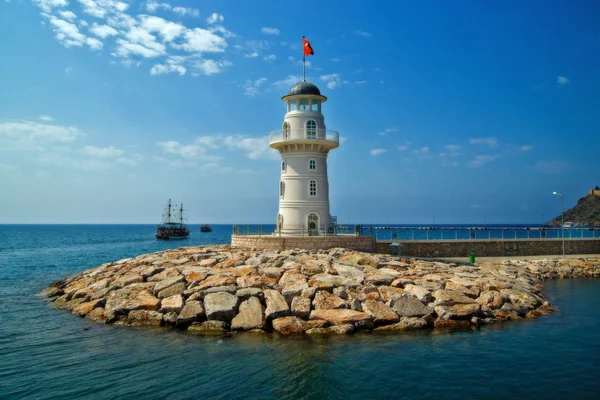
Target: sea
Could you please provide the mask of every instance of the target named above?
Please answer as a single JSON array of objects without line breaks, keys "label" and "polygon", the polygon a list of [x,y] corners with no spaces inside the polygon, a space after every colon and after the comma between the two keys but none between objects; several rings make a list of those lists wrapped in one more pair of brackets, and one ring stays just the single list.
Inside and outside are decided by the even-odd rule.
[{"label": "sea", "polygon": [[243,334],[203,337],[172,330],[130,328],[89,322],[66,312],[55,311],[38,293],[52,282],[106,262],[171,248],[229,242],[232,225],[214,225],[211,233],[201,233],[198,225],[191,225],[191,237],[182,241],[158,241],[154,239],[154,225],[0,225],[0,399],[466,399],[600,399],[600,280],[586,279],[557,280],[546,282],[544,294],[558,309],[554,314],[535,319],[489,325],[476,330],[385,334],[363,333],[347,336],[311,337],[282,337],[270,334]]}]

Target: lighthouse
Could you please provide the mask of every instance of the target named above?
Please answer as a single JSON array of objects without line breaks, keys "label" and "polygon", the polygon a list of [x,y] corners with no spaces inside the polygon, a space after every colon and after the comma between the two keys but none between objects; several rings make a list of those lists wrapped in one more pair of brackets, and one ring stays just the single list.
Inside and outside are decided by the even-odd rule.
[{"label": "lighthouse", "polygon": [[331,224],[327,159],[329,151],[339,146],[339,133],[326,129],[322,107],[327,99],[313,83],[303,81],[293,86],[282,99],[287,108],[282,129],[271,133],[269,140],[270,147],[279,151],[281,156],[279,191],[279,210],[276,221],[276,234],[288,236],[324,236],[333,234],[334,230]]}]

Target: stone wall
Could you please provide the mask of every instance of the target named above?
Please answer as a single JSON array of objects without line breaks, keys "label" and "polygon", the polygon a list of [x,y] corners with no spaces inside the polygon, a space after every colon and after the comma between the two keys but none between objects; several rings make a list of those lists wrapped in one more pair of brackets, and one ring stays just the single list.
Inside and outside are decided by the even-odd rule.
[{"label": "stone wall", "polygon": [[300,237],[259,236],[257,235],[232,235],[231,246],[235,247],[255,249],[276,250],[282,250],[299,248],[304,249],[315,249],[344,248],[361,251],[372,252],[375,250],[375,240],[370,236],[355,236],[351,235],[345,236],[322,236]]},{"label": "stone wall", "polygon": [[[478,257],[493,256],[521,256],[554,255],[562,254],[562,239],[537,239],[533,240],[523,239],[506,240],[454,240],[444,241],[440,240],[420,241],[393,241],[400,244],[401,255],[417,257],[468,257],[471,251]],[[565,239],[565,254],[600,254],[600,238],[594,239]],[[376,253],[389,253],[391,241],[376,241]]]}]

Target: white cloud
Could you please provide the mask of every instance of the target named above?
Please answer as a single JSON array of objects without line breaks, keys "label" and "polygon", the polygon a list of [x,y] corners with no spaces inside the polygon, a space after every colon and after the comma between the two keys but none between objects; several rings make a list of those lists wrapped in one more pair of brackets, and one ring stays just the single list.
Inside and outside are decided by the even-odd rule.
[{"label": "white cloud", "polygon": [[526,152],[532,149],[534,147],[529,145],[528,145],[524,145],[520,147],[520,150],[524,152]]},{"label": "white cloud", "polygon": [[422,147],[417,149],[413,151],[413,153],[419,156],[428,156],[430,153],[430,149],[428,146],[424,146]]},{"label": "white cloud", "polygon": [[210,24],[221,23],[224,21],[224,17],[221,15],[217,13],[212,13],[206,20],[207,23]]},{"label": "white cloud", "polygon": [[491,148],[497,147],[498,145],[498,139],[494,137],[491,137],[487,138],[473,138],[469,139],[469,143],[472,144],[481,145],[485,145]]},{"label": "white cloud", "polygon": [[265,57],[264,58],[265,61],[274,61],[276,58],[277,57],[273,54],[271,54]]},{"label": "white cloud", "polygon": [[62,167],[66,167],[72,169],[79,169],[89,171],[101,171],[109,168],[111,164],[94,158],[90,159],[77,159],[66,156],[62,154],[54,153],[45,153],[36,158],[41,164]]},{"label": "white cloud", "polygon": [[285,78],[274,82],[273,85],[277,87],[290,87],[295,84],[302,81],[302,77],[298,75],[289,75]]},{"label": "white cloud", "polygon": [[174,46],[174,47],[183,49],[184,51],[196,53],[211,52],[223,52],[227,46],[227,43],[225,39],[207,30],[200,28],[196,28],[187,30],[184,35],[184,43],[180,45]]},{"label": "white cloud", "polygon": [[64,72],[66,76],[71,76],[73,74],[74,70],[72,67],[68,67],[64,69]]},{"label": "white cloud", "polygon": [[172,64],[155,64],[150,70],[150,74],[153,75],[167,74],[168,73],[175,72],[179,73],[180,76],[182,76],[187,72],[186,68],[180,65]]},{"label": "white cloud", "polygon": [[557,79],[557,84],[561,86],[565,85],[571,82],[570,81],[568,78],[567,78],[563,76],[558,76]]},{"label": "white cloud", "polygon": [[187,16],[185,15],[194,16],[199,16],[200,14],[199,10],[193,8],[189,8],[181,7],[177,6],[179,7],[173,7],[172,10],[175,13],[181,16]]},{"label": "white cloud", "polygon": [[100,50],[103,48],[103,44],[100,40],[93,38],[90,37],[86,38],[86,43],[90,48],[92,50]]},{"label": "white cloud", "polygon": [[38,118],[39,120],[47,122],[55,120],[54,119],[54,118],[50,116],[46,115],[40,115]]},{"label": "white cloud", "polygon": [[250,159],[265,159],[276,160],[280,159],[279,153],[268,146],[269,138],[268,136],[256,138],[237,135],[229,135],[223,138],[223,144],[228,148],[234,150],[236,149],[245,151]]},{"label": "white cloud", "polygon": [[276,28],[264,27],[260,29],[263,34],[274,35],[278,35],[280,34],[280,30]]},{"label": "white cloud", "polygon": [[247,54],[246,53],[245,58],[254,58],[258,57],[259,54],[256,52],[252,52],[252,53]]},{"label": "white cloud", "polygon": [[462,147],[460,145],[450,144],[448,145],[446,145],[445,148],[449,151],[454,152],[459,151]]},{"label": "white cloud", "polygon": [[144,158],[141,154],[137,153],[132,154],[126,157],[121,157],[116,160],[118,163],[131,166],[136,166],[140,164],[143,160]]},{"label": "white cloud", "polygon": [[153,58],[158,57],[162,55],[164,51],[154,50],[156,49],[151,49],[136,43],[132,43],[122,39],[117,39],[117,49],[114,55],[125,58],[129,58],[131,56],[139,56],[147,58]]},{"label": "white cloud", "polygon": [[341,82],[341,77],[339,73],[331,73],[333,74],[324,75],[320,76],[320,79],[327,82],[327,87],[330,89],[336,88],[334,87],[341,85],[342,81]]},{"label": "white cloud", "polygon": [[83,7],[83,12],[89,15],[93,16],[97,18],[105,18],[107,14],[118,13],[122,13],[128,9],[129,5],[126,3],[114,0],[77,0]]},{"label": "white cloud", "polygon": [[365,31],[359,30],[354,31],[354,33],[359,36],[366,37],[371,37],[374,36],[370,33]]},{"label": "white cloud", "polygon": [[50,14],[53,10],[53,8],[64,7],[68,5],[68,1],[66,0],[33,0],[33,3],[45,12]]},{"label": "white cloud", "polygon": [[254,81],[250,80],[247,80],[243,86],[244,90],[244,93],[249,96],[254,96],[258,94],[259,94],[259,92],[260,86],[264,84],[267,80],[266,78],[260,78]]},{"label": "white cloud", "polygon": [[373,156],[377,156],[385,153],[386,151],[387,153],[387,149],[382,148],[378,148],[370,151],[370,154]]},{"label": "white cloud", "polygon": [[82,151],[85,154],[89,155],[93,157],[104,158],[113,158],[122,156],[126,152],[113,146],[103,148],[92,146],[85,146]]},{"label": "white cloud", "polygon": [[397,148],[398,151],[404,151],[408,149],[410,147],[406,145],[398,145]]},{"label": "white cloud", "polygon": [[385,136],[390,133],[395,132],[398,130],[395,128],[387,128],[382,131],[378,133],[381,136]]},{"label": "white cloud", "polygon": [[233,65],[230,61],[218,61],[207,59],[201,60],[195,63],[194,66],[196,70],[206,75],[213,75],[221,72],[223,68]]},{"label": "white cloud", "polygon": [[100,25],[94,22],[92,28],[89,29],[90,32],[103,39],[109,36],[113,36],[118,34],[117,30],[107,25]]},{"label": "white cloud", "polygon": [[569,170],[569,163],[562,161],[540,161],[535,164],[534,168],[538,171],[547,174],[559,174],[565,172]]},{"label": "white cloud", "polygon": [[206,148],[196,145],[184,145],[176,141],[167,141],[165,142],[158,142],[157,145],[162,149],[163,153],[172,154],[177,155],[185,159],[198,159],[206,154]]},{"label": "white cloud", "polygon": [[77,17],[72,11],[60,11],[57,13],[61,15],[60,16],[66,20],[73,22]]},{"label": "white cloud", "polygon": [[360,85],[365,84],[368,82],[365,80],[361,80],[363,81],[355,81],[355,84]]},{"label": "white cloud", "polygon": [[67,21],[50,16],[50,23],[53,29],[56,34],[55,38],[64,46],[68,48],[74,46],[81,47],[85,42],[86,36],[80,32],[77,26]]},{"label": "white cloud", "polygon": [[172,8],[170,4],[166,3],[159,3],[155,0],[150,0],[146,2],[146,9],[147,11],[152,13],[156,12],[158,8],[161,8],[169,10]]},{"label": "white cloud", "polygon": [[161,38],[166,42],[170,42],[181,35],[186,29],[183,25],[177,23],[171,22],[159,17],[151,16],[141,16],[141,26],[149,32],[154,32],[158,33]]},{"label": "white cloud", "polygon": [[474,159],[470,161],[469,166],[472,168],[477,168],[489,163],[490,163],[496,160],[499,156],[495,155],[479,155],[474,158]]},{"label": "white cloud", "polygon": [[331,61],[336,62],[340,62],[340,58],[332,58]]},{"label": "white cloud", "polygon": [[19,121],[17,122],[0,122],[0,148],[17,148],[25,150],[34,150],[43,151],[46,144],[64,144],[73,142],[74,140],[83,135],[78,128],[71,126],[64,126],[27,121]]}]

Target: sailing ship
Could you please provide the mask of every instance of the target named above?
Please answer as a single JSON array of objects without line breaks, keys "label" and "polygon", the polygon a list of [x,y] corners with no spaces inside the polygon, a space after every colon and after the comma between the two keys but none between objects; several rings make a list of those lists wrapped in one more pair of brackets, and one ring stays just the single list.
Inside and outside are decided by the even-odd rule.
[{"label": "sailing ship", "polygon": [[181,203],[178,212],[176,208],[172,208],[171,199],[170,199],[163,215],[162,223],[157,226],[155,238],[161,240],[184,239],[188,237],[190,232],[184,221],[183,214],[183,206]]},{"label": "sailing ship", "polygon": [[200,226],[200,231],[203,232],[211,232],[212,230],[211,226],[207,224],[204,224]]}]

